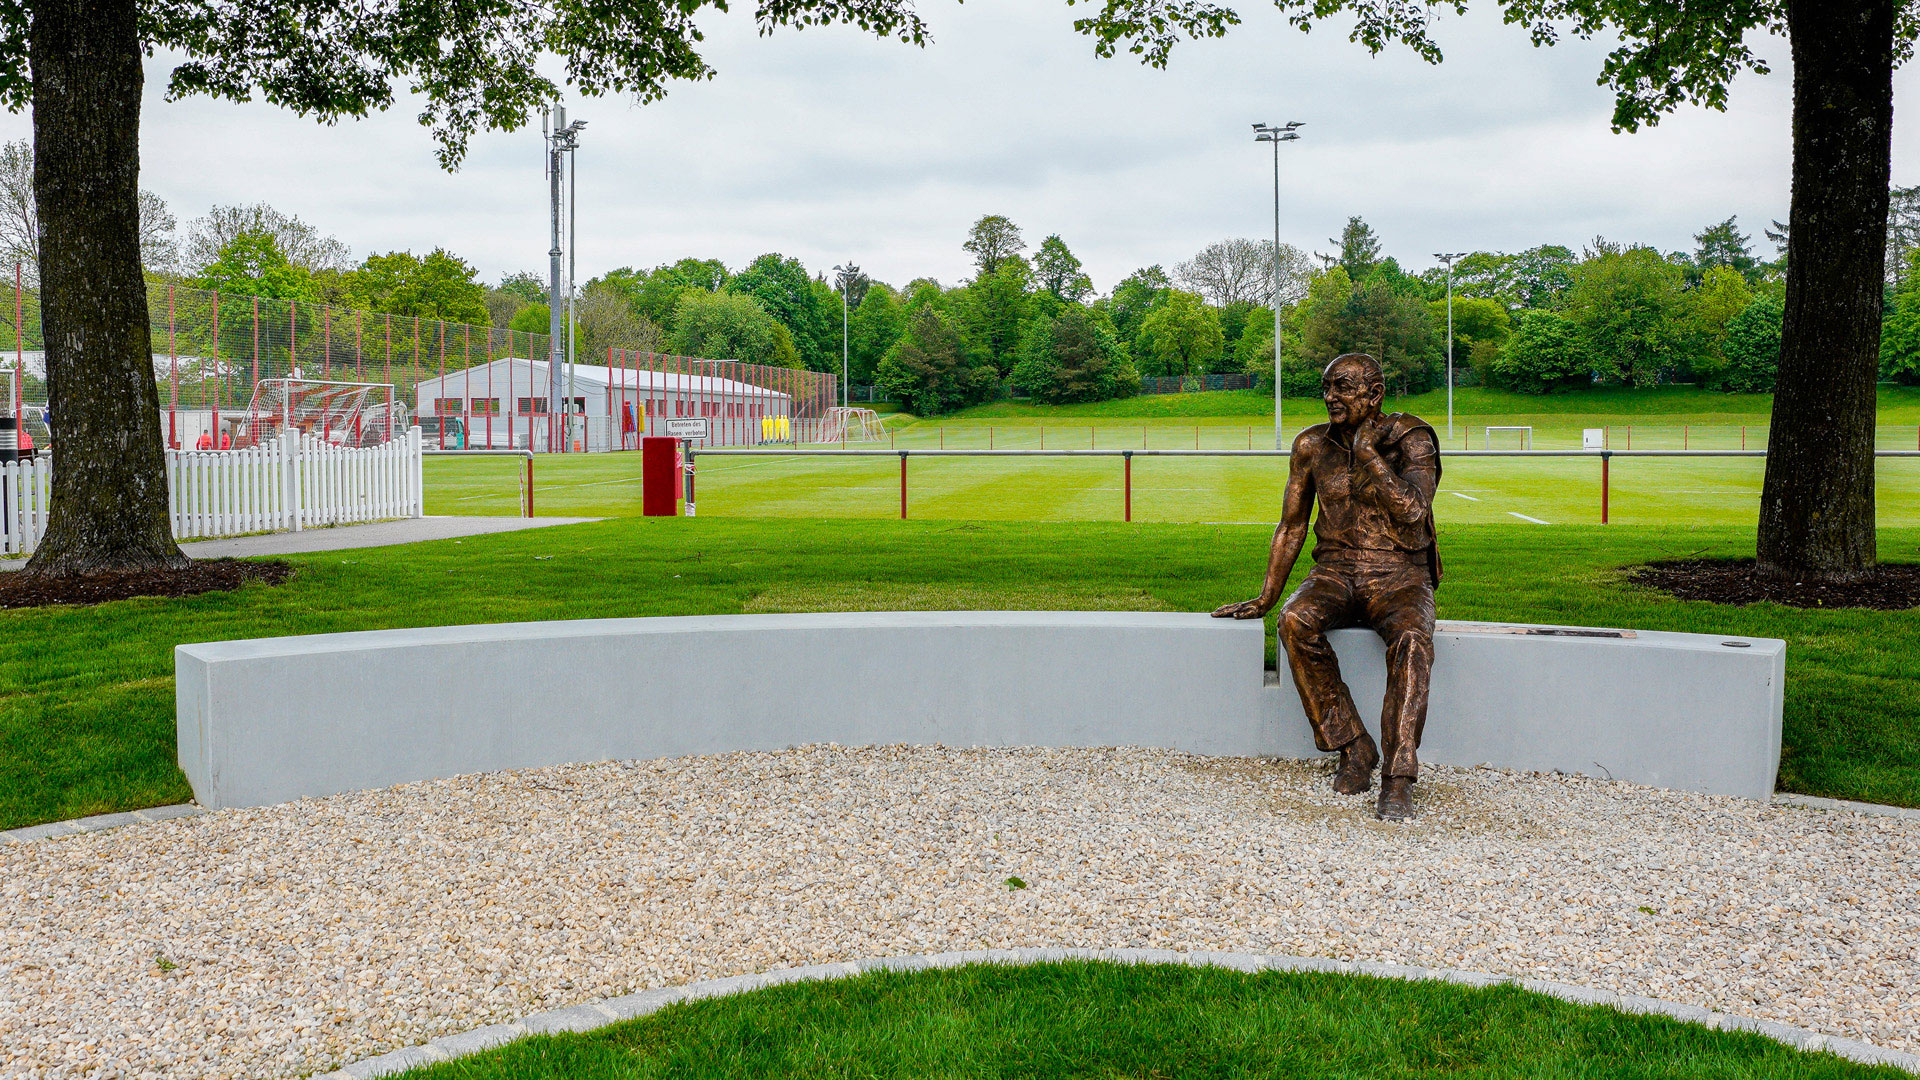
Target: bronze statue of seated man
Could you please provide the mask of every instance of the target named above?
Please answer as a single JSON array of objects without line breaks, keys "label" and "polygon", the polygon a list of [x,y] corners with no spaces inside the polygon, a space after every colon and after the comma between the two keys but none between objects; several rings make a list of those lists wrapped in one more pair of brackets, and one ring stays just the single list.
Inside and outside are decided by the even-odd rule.
[{"label": "bronze statue of seated man", "polygon": [[[1433,655],[1434,593],[1442,573],[1431,512],[1441,472],[1438,436],[1428,424],[1409,414],[1381,414],[1385,383],[1379,363],[1364,353],[1337,356],[1324,371],[1322,387],[1330,422],[1305,429],[1293,443],[1282,516],[1274,537],[1264,584],[1257,598],[1218,608],[1215,617],[1260,619],[1276,605],[1305,541],[1311,518],[1315,537],[1314,568],[1283,606],[1278,632],[1318,748],[1341,754],[1332,785],[1340,793],[1357,794],[1371,788],[1373,768],[1385,757],[1377,813],[1382,819],[1403,820],[1412,816],[1412,786],[1418,776],[1417,750],[1425,720]],[[1325,634],[1341,627],[1371,627],[1385,640],[1388,675],[1379,750],[1363,725]]]}]

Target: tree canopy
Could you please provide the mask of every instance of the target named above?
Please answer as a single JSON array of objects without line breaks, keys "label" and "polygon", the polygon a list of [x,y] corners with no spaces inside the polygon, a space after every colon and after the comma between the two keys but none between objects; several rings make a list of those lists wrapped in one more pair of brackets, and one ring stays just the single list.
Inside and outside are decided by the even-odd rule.
[{"label": "tree canopy", "polygon": [[436,248],[423,258],[406,251],[369,256],[359,268],[347,275],[346,304],[364,310],[481,325],[489,324],[490,315],[485,302],[485,288],[476,282],[477,271],[470,265],[441,248]]}]

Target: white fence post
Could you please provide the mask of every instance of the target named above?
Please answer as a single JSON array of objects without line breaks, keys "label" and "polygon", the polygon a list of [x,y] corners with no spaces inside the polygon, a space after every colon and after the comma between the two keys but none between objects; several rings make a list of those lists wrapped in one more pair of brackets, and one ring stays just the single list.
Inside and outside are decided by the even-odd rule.
[{"label": "white fence post", "polygon": [[302,478],[300,474],[300,449],[301,435],[297,430],[287,429],[281,439],[283,486],[283,529],[299,532],[303,529],[302,502]]},{"label": "white fence post", "polygon": [[411,460],[406,469],[411,480],[408,504],[406,517],[424,518],[424,465],[423,442],[421,429],[416,426],[409,430],[408,443]]}]

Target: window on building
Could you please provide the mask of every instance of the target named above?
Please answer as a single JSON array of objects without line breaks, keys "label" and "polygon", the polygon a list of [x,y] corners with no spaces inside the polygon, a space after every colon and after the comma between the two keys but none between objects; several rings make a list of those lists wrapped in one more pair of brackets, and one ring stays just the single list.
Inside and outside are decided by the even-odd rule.
[{"label": "window on building", "polygon": [[433,402],[433,414],[438,415],[457,415],[463,411],[463,400],[458,398],[435,398]]},{"label": "window on building", "polygon": [[501,400],[497,399],[470,399],[468,412],[475,415],[500,415]]}]

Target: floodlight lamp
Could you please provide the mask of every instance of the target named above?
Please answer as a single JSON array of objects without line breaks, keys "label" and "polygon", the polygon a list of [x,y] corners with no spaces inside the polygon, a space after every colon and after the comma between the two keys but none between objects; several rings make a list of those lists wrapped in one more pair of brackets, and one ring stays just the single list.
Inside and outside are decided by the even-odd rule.
[{"label": "floodlight lamp", "polygon": [[1305,125],[1304,123],[1299,121],[1292,121],[1285,125],[1284,131],[1293,131]]},{"label": "floodlight lamp", "polygon": [[1297,141],[1300,137],[1298,134],[1291,131],[1287,131],[1279,136],[1279,141]]}]

